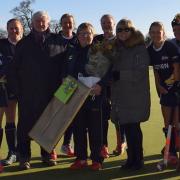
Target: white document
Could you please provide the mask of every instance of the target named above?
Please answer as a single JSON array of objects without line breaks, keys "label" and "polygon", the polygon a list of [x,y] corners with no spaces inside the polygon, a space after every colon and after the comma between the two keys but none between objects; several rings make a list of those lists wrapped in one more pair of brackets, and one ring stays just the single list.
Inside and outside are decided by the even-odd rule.
[{"label": "white document", "polygon": [[101,80],[99,79],[101,78],[92,76],[86,77],[84,77],[80,72],[78,75],[78,80],[85,85],[90,88],[91,88],[97,83]]}]

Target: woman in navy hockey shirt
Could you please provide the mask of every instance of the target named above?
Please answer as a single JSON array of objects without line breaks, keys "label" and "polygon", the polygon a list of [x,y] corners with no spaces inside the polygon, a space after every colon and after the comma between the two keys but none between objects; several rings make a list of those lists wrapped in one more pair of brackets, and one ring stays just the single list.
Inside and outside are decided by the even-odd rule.
[{"label": "woman in navy hockey shirt", "polygon": [[[164,27],[162,23],[160,22],[153,22],[149,28],[149,32],[152,42],[148,48],[149,53],[151,60],[151,65],[153,66],[155,81],[157,92],[160,98],[160,101],[162,113],[164,120],[164,126],[163,131],[165,135],[166,136],[167,136],[168,126],[172,117],[173,122],[176,122],[178,118],[178,104],[177,99],[173,90],[179,80],[179,60],[178,51],[176,47],[170,42],[166,40],[165,35]],[[175,149],[175,145],[174,130],[171,137],[170,152],[169,160],[178,158],[177,157],[176,151]],[[164,153],[164,149],[163,147],[162,153]]]},{"label": "woman in navy hockey shirt", "polygon": [[8,70],[11,65],[15,51],[15,47],[18,42],[20,41],[23,36],[23,27],[21,23],[18,19],[11,19],[7,22],[7,26],[8,38],[0,40],[0,51],[5,58],[6,60],[5,70],[3,76],[0,77],[1,85],[3,84],[4,89],[4,93],[5,94],[0,97],[4,99],[4,104],[1,104],[0,109],[0,145],[1,143],[3,134],[2,121],[4,112],[6,116],[6,119],[5,132],[8,148],[8,154],[6,159],[2,161],[4,166],[5,165],[9,165],[16,161],[16,128],[15,123],[16,105],[17,99],[16,101],[16,96],[12,93],[12,89],[9,85],[7,75],[9,70]]}]

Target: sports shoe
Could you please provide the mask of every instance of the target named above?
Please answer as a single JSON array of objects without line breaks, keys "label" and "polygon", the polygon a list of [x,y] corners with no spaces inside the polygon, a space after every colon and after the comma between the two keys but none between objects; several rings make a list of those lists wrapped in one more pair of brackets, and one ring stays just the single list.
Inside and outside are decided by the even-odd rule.
[{"label": "sports shoe", "polygon": [[125,163],[125,164],[122,165],[120,169],[125,170],[131,169],[133,167],[134,163],[131,161],[127,160]]},{"label": "sports shoe", "polygon": [[94,162],[96,161],[92,162],[92,165],[90,167],[92,170],[97,171],[101,169],[102,169],[102,164],[98,162]]},{"label": "sports shoe", "polygon": [[113,150],[113,154],[116,156],[119,156],[121,153],[121,147],[117,146],[116,145],[116,149]]},{"label": "sports shoe", "polygon": [[136,171],[142,169],[144,166],[144,161],[142,159],[141,161],[135,162],[134,163],[133,167],[131,169],[132,171]]},{"label": "sports shoe", "polygon": [[61,148],[60,152],[70,157],[73,157],[74,155],[74,151],[72,147],[70,146],[72,145],[67,144],[69,145],[62,145]]},{"label": "sports shoe", "polygon": [[19,169],[22,170],[27,170],[31,168],[31,166],[29,160],[30,159],[20,158],[19,165]]},{"label": "sports shoe", "polygon": [[50,153],[52,154],[50,154],[52,159],[56,161],[57,159],[57,154],[55,150],[55,149]]},{"label": "sports shoe", "polygon": [[41,159],[42,157],[42,162],[48,166],[56,166],[57,164],[56,160],[55,160],[50,156],[51,157],[47,156],[42,156]]},{"label": "sports shoe", "polygon": [[75,170],[82,169],[88,166],[88,164],[86,160],[76,160],[70,167],[70,169]]},{"label": "sports shoe", "polygon": [[124,154],[124,153],[127,148],[127,143],[125,142],[120,145],[122,146],[118,146],[118,144],[115,150],[113,150],[113,154],[116,156]]},{"label": "sports shoe", "polygon": [[1,161],[1,162],[3,166],[7,166],[13,164],[15,161],[16,163],[17,158],[16,153],[13,152],[9,152],[7,158],[6,159]]},{"label": "sports shoe", "polygon": [[101,157],[105,158],[109,158],[109,152],[108,147],[104,145],[101,150],[100,155],[101,153]]}]

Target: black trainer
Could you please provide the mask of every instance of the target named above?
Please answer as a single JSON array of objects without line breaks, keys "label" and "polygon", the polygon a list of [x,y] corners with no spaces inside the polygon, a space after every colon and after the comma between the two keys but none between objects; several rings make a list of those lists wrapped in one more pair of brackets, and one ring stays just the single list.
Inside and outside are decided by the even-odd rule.
[{"label": "black trainer", "polygon": [[22,158],[24,159],[20,159],[19,164],[19,169],[22,170],[27,170],[31,168],[31,166],[29,160],[29,159]]},{"label": "black trainer", "polygon": [[144,161],[142,159],[141,161],[135,162],[132,168],[130,168],[134,171],[136,171],[142,169],[144,166]]},{"label": "black trainer", "polygon": [[57,165],[57,161],[52,158],[51,156],[47,156],[46,158],[46,156],[42,156],[41,158],[43,163],[47,165],[48,166],[56,166]]},{"label": "black trainer", "polygon": [[131,161],[128,161],[127,159],[126,163],[121,166],[122,171],[123,170],[126,170],[131,169],[134,165],[135,164]]}]

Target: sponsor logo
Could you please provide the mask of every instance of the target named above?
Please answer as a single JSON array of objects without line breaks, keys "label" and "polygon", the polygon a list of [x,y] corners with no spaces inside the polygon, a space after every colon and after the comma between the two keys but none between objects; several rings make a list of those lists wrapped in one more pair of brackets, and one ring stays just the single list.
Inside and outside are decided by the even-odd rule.
[{"label": "sponsor logo", "polygon": [[161,60],[162,58],[162,61],[168,60],[168,56],[162,56]]},{"label": "sponsor logo", "polygon": [[155,68],[156,70],[161,69],[168,69],[169,68],[169,64],[167,63],[163,63],[165,64],[161,64],[155,65]]},{"label": "sponsor logo", "polygon": [[71,54],[68,58],[69,62],[70,61],[74,58],[73,57]]}]

